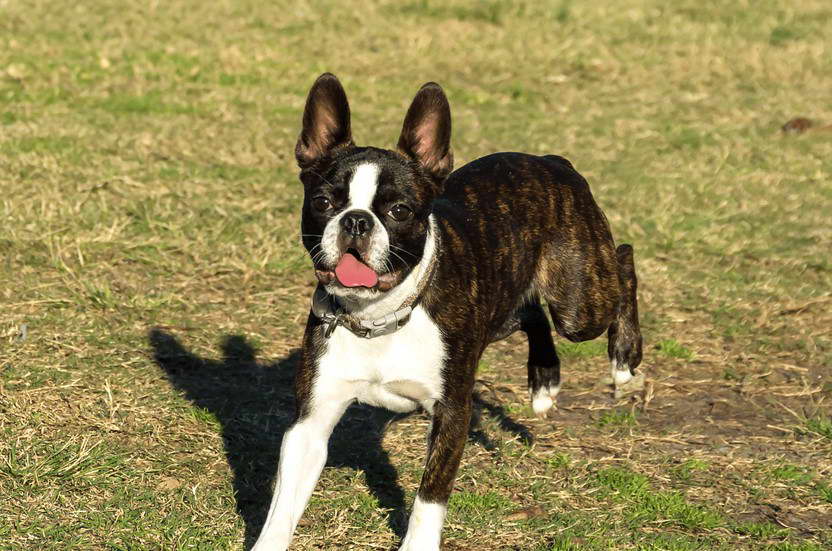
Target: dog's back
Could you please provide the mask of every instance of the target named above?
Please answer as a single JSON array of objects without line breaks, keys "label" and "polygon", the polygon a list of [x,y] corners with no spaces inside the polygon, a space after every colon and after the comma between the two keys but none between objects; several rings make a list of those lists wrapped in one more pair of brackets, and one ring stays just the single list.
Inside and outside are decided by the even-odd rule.
[{"label": "dog's back", "polygon": [[[529,336],[528,384],[535,411],[543,415],[552,405],[560,384],[559,362],[540,298],[545,300],[557,332],[572,341],[590,340],[608,330],[612,375],[617,384],[625,382],[641,360],[641,338],[638,321],[636,290],[637,286],[631,245],[622,245],[616,249],[606,217],[593,199],[588,183],[565,158],[553,155],[537,156],[520,153],[496,153],[471,162],[451,174],[433,210],[442,233],[444,259],[440,263],[444,282],[457,282],[430,293],[437,314],[453,319],[451,325],[477,330],[469,321],[475,311],[477,319],[489,318],[488,341],[498,340],[520,329]],[[441,304],[466,302],[468,307],[449,313]],[[460,292],[467,297],[452,296]]]},{"label": "dog's back", "polygon": [[494,329],[501,325],[524,296],[539,294],[553,307],[557,331],[569,339],[582,340],[596,337],[609,326],[619,300],[618,264],[613,240],[606,218],[596,204],[585,180],[566,159],[552,155],[543,157],[519,153],[496,153],[471,162],[450,175],[435,208],[438,221],[450,238],[445,245],[456,259],[469,256],[489,262],[470,262],[468,277],[483,301],[495,303]]}]

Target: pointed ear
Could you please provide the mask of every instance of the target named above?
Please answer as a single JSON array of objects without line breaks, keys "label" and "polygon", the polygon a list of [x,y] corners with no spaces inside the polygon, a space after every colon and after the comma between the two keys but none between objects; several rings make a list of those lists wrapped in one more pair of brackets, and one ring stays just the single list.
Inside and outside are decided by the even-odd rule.
[{"label": "pointed ear", "polygon": [[295,156],[301,169],[307,168],[336,148],[353,144],[350,126],[350,111],[346,94],[337,77],[329,73],[324,73],[315,81],[308,95],[303,117],[303,126],[295,150]]},{"label": "pointed ear", "polygon": [[453,156],[450,144],[451,130],[451,117],[449,103],[442,89],[438,84],[430,82],[422,86],[416,95],[406,115],[397,148],[404,155],[420,163],[425,170],[436,179],[443,180],[453,169]]}]

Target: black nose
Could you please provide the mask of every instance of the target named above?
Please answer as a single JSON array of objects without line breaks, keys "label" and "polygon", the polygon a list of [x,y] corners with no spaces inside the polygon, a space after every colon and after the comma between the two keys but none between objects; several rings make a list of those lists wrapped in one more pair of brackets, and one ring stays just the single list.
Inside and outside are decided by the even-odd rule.
[{"label": "black nose", "polygon": [[356,210],[345,213],[340,222],[342,228],[350,235],[354,237],[360,237],[372,230],[374,224],[371,215],[367,211]]}]

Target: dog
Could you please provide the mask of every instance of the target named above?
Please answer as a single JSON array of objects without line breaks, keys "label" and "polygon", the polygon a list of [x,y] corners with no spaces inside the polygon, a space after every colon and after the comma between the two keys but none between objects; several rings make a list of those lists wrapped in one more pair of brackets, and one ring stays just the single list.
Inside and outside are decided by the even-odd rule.
[{"label": "dog", "polygon": [[283,437],[274,495],[254,551],[285,551],[325,464],[329,435],[348,406],[356,401],[404,413],[421,407],[432,416],[424,471],[400,551],[438,551],[448,501],[468,435],[476,366],[487,345],[520,329],[528,335],[528,385],[534,413],[544,416],[554,403],[560,387],[560,367],[548,320],[540,302],[544,299],[558,334],[574,342],[592,339],[607,331],[612,377],[617,386],[628,382],[640,362],[642,345],[637,312],[637,283],[631,245],[615,246],[607,220],[595,202],[585,179],[562,157],[499,152],[476,160],[452,173],[451,116],[447,98],[439,84],[427,83],[419,90],[408,109],[396,150],[356,146],[352,140],[349,104],[344,90],[336,76],[326,73],[317,78],[308,95],[295,153],[304,190],[301,227],[303,244],[310,255],[318,282],[304,334],[301,359],[294,385],[296,404],[295,420]]}]

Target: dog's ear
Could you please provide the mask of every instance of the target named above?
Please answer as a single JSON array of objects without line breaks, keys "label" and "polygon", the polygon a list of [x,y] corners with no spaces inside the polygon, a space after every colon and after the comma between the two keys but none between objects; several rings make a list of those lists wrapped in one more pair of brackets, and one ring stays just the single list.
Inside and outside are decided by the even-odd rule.
[{"label": "dog's ear", "polygon": [[315,81],[308,95],[303,116],[303,127],[294,151],[299,166],[303,169],[308,167],[337,148],[353,144],[350,125],[350,111],[346,94],[339,80],[332,73],[324,73]]},{"label": "dog's ear", "polygon": [[424,169],[435,179],[441,181],[450,173],[453,167],[453,156],[450,144],[451,130],[451,117],[449,103],[442,89],[438,84],[432,82],[424,84],[416,95],[406,115],[397,147],[398,151],[421,164]]}]

